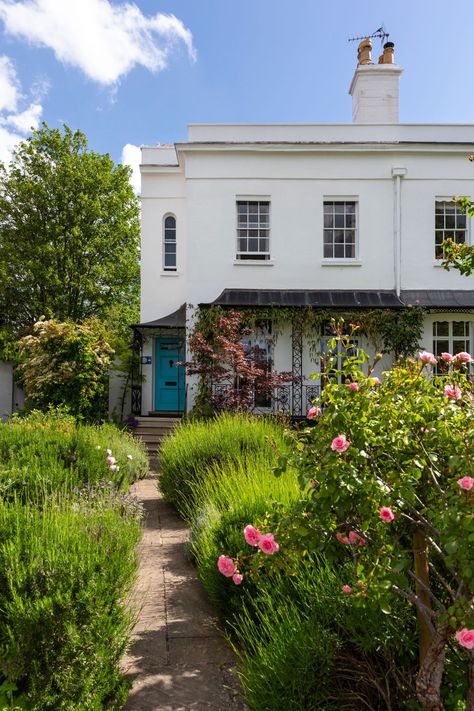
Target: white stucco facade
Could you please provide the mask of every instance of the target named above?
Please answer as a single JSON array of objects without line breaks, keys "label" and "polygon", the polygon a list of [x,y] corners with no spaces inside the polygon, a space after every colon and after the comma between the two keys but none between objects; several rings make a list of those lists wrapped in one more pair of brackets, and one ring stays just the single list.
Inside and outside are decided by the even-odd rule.
[{"label": "white stucco facade", "polygon": [[[449,307],[442,319],[472,321],[473,282],[455,271],[446,272],[435,258],[435,208],[438,201],[450,201],[452,196],[474,194],[474,168],[467,158],[474,150],[474,125],[396,124],[392,105],[387,104],[385,115],[375,100],[373,123],[294,125],[189,125],[188,143],[142,148],[142,281],[141,324],[162,318],[184,305],[211,303],[225,290],[304,290],[336,293],[350,291],[390,291],[403,301],[405,293],[416,291],[428,298],[440,292],[462,307],[455,312]],[[269,202],[269,259],[237,259],[237,206],[238,202]],[[325,254],[324,204],[333,202],[354,204],[356,213],[355,252],[350,258],[328,258]],[[142,413],[160,409],[155,401],[154,335],[144,329],[143,355],[151,356],[151,363],[143,366]],[[384,97],[401,75],[400,67],[374,65],[364,69],[364,89]],[[176,218],[176,269],[164,269],[163,218],[171,214]],[[291,340],[289,331],[279,338],[274,354],[275,369],[291,370]],[[432,350],[432,323],[436,310],[427,310],[423,346]],[[471,225],[467,224],[465,238],[471,241]],[[312,370],[305,351],[305,373]],[[365,107],[365,119],[370,113],[370,101]]]}]

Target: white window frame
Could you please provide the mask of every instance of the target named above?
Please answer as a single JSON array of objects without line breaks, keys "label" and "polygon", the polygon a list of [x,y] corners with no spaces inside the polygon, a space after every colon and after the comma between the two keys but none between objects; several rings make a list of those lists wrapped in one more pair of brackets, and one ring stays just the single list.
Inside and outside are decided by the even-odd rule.
[{"label": "white window frame", "polygon": [[[170,272],[172,273],[177,271],[177,219],[175,214],[171,212],[163,214],[162,225],[162,266],[163,272]],[[170,228],[166,228],[166,220],[171,217],[174,219],[174,240],[166,240],[166,229],[172,229]],[[174,266],[170,266],[166,265],[166,254],[172,254],[172,252],[166,252],[166,244],[174,244],[175,248],[174,255]]]},{"label": "white window frame", "polygon": [[[270,196],[266,195],[252,196],[243,196],[237,195],[235,201],[236,237],[236,249],[235,256],[236,262],[244,264],[247,263],[255,263],[266,264],[271,258],[271,244],[270,240],[271,230],[271,201]],[[254,229],[258,232],[261,230],[266,230],[266,238],[268,242],[268,247],[267,251],[240,251],[240,230],[244,230],[250,231],[249,222],[247,222],[247,226],[243,228],[239,220],[239,203],[246,203],[245,202],[268,203],[268,218],[267,227],[261,227],[259,221]],[[251,237],[249,236],[243,239],[263,239],[260,237]]]},{"label": "white window frame", "polygon": [[[324,195],[323,200],[322,220],[323,224],[322,230],[323,238],[322,250],[323,252],[323,262],[328,264],[335,263],[341,263],[348,264],[358,262],[359,258],[359,200],[358,196],[352,195],[339,196],[329,195]],[[354,211],[355,219],[355,228],[339,228],[340,230],[353,229],[354,233],[354,256],[350,257],[325,257],[325,232],[330,230],[334,233],[338,228],[332,227],[330,228],[325,226],[325,205],[328,203],[341,203],[353,203],[355,207]],[[336,242],[333,241],[333,248]]]},{"label": "white window frame", "polygon": [[[451,197],[435,196],[434,215],[434,234],[435,238],[434,247],[434,258],[436,263],[443,259],[443,254],[437,255],[437,232],[441,231],[441,228],[436,228],[436,216],[437,206],[440,202],[444,204],[449,203],[451,207],[458,211],[462,214],[457,205],[453,201],[452,195]],[[466,227],[461,229],[451,228],[443,228],[443,241],[450,236],[449,232],[465,232],[465,242],[458,242],[454,239],[455,242],[460,244],[464,243],[470,246],[471,242],[471,221],[467,213],[465,213]]]},{"label": "white window frame", "polygon": [[[433,348],[433,353],[439,356],[440,352],[448,352],[455,356],[457,352],[466,351],[472,354],[472,338],[473,336],[472,321],[465,318],[441,317],[433,320],[431,327],[431,337]],[[453,336],[453,323],[457,322],[467,324],[468,335],[464,336]],[[448,335],[446,336],[439,335],[435,333],[435,325],[439,323],[448,323]],[[454,350],[454,341],[464,341],[464,347],[460,350]],[[448,345],[447,351],[445,348],[437,348],[437,343],[446,341]]]}]

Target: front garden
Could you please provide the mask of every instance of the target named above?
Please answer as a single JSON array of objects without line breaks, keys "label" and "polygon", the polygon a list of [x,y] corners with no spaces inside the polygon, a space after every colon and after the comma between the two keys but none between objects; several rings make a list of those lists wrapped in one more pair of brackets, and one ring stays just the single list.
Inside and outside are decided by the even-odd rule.
[{"label": "front garden", "polygon": [[133,618],[125,603],[134,581],[137,567],[135,547],[141,533],[141,509],[128,494],[129,484],[147,472],[148,460],[144,449],[127,434],[110,425],[97,427],[76,423],[75,419],[58,411],[46,414],[35,411],[25,418],[13,418],[9,424],[0,425],[0,709],[11,711],[90,711],[122,707],[128,692],[128,685],[119,669],[119,663],[128,642]]},{"label": "front garden", "polygon": [[468,354],[434,356],[427,352],[394,368],[380,379],[372,375],[375,364],[359,351],[356,356],[349,354],[350,340],[339,334],[334,338],[346,351],[334,347],[334,357],[327,358],[323,394],[308,414],[308,421],[297,429],[286,423],[238,414],[183,425],[162,447],[161,487],[192,527],[191,548],[201,579],[222,620],[240,658],[242,683],[251,710],[266,711],[287,708],[296,711],[382,709],[472,710],[474,706],[474,567],[473,562],[474,406]]}]

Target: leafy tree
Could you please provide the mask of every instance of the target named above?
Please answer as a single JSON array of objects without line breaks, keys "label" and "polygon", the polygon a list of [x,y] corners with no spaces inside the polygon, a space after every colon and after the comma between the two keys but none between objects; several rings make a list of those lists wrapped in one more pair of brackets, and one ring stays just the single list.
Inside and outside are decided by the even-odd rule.
[{"label": "leafy tree", "polygon": [[129,181],[129,168],[122,165],[115,166],[109,155],[89,150],[85,134],[65,126],[62,130],[49,128],[44,122],[41,129],[34,131],[31,137],[19,144],[8,167],[0,164],[0,333],[5,341],[29,330],[40,317],[79,322],[92,316],[107,320],[112,309],[123,308],[126,312],[137,308],[139,296],[139,213],[137,200]]},{"label": "leafy tree", "polygon": [[53,320],[40,320],[33,327],[33,333],[20,339],[20,356],[21,362],[18,368],[18,374],[25,391],[27,407],[45,410],[52,406],[65,406],[77,417],[90,421],[96,420],[103,400],[106,394],[106,376],[113,351],[108,342],[106,328],[99,320],[91,318],[80,324],[70,322],[60,323]]}]

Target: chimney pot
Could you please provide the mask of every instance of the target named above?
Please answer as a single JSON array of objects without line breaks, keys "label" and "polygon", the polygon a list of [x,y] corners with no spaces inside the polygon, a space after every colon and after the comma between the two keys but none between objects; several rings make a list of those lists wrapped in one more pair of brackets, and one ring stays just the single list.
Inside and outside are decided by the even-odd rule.
[{"label": "chimney pot", "polygon": [[358,65],[369,65],[373,64],[371,56],[372,43],[370,39],[366,38],[359,43],[358,50]]}]

